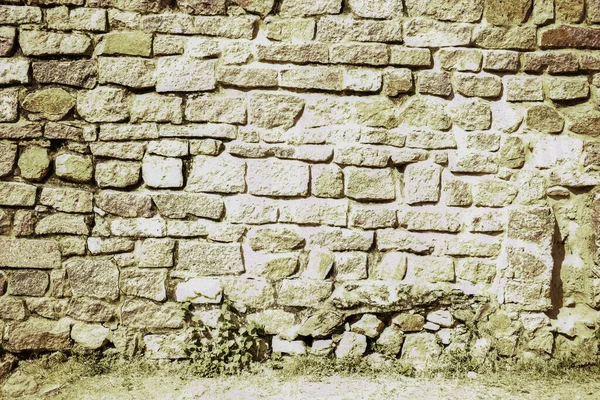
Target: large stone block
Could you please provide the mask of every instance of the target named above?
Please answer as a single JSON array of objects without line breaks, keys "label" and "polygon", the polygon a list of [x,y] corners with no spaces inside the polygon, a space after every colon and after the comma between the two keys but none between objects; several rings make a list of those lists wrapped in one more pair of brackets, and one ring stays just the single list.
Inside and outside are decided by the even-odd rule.
[{"label": "large stone block", "polygon": [[283,161],[275,159],[267,160],[252,160],[248,161],[248,173],[247,180],[249,193],[254,195],[282,197],[283,196],[304,196],[308,194],[309,182],[309,165],[296,161]]},{"label": "large stone block", "polygon": [[219,157],[203,156],[197,156],[193,158],[192,165],[187,182],[186,191],[196,192],[238,193],[243,192],[246,188],[245,177],[246,163],[242,160],[227,155],[223,155]]},{"label": "large stone block", "polygon": [[5,344],[5,349],[12,352],[33,351],[64,351],[71,348],[70,334],[71,328],[71,322],[67,319],[63,319],[58,321],[54,321],[42,318],[31,318],[25,322],[12,323],[7,328],[7,340]]},{"label": "large stone block", "polygon": [[71,289],[74,296],[80,297],[87,296],[99,299],[116,300],[119,296],[119,272],[117,267],[112,261],[80,258],[76,258],[67,261],[65,265]]},{"label": "large stone block", "polygon": [[156,92],[183,92],[206,91],[213,90],[216,84],[215,71],[216,62],[184,57],[161,57],[158,61],[156,73],[157,79]]},{"label": "large stone block", "polygon": [[392,170],[388,169],[373,169],[352,167],[348,167],[344,169],[346,195],[351,198],[358,200],[392,200],[396,199],[396,182]]},{"label": "large stone block", "polygon": [[183,270],[187,270],[200,275],[217,275],[236,274],[244,271],[244,263],[242,257],[241,247],[239,243],[229,244],[210,243],[206,242],[181,240],[179,243],[179,263],[176,268]]}]

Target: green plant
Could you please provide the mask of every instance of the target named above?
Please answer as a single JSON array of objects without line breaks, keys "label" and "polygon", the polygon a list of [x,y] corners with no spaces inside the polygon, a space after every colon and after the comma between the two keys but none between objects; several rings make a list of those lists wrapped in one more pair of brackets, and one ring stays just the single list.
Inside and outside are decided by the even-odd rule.
[{"label": "green plant", "polygon": [[192,371],[198,375],[208,377],[225,374],[229,375],[239,373],[250,368],[252,362],[258,360],[265,347],[264,342],[261,338],[263,334],[262,328],[254,323],[242,324],[242,319],[230,300],[224,299],[216,327],[209,327],[202,323],[201,319],[191,311],[192,305],[188,302],[183,304],[184,315],[186,320],[191,327],[190,334],[190,340],[186,347],[186,351],[192,362]]}]

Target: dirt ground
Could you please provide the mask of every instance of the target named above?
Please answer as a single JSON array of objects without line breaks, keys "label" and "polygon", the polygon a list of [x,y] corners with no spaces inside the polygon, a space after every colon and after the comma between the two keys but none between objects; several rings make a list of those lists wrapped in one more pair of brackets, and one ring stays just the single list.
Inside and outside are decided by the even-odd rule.
[{"label": "dirt ground", "polygon": [[600,399],[600,376],[572,379],[561,377],[538,379],[517,375],[479,375],[475,377],[459,379],[450,379],[438,377],[428,378],[416,378],[385,374],[371,376],[357,375],[337,375],[325,377],[295,376],[286,376],[280,372],[266,368],[259,373],[211,379],[198,378],[174,371],[160,369],[142,373],[132,370],[130,374],[122,369],[95,376],[79,375],[77,368],[54,367],[50,370],[33,370],[31,365],[20,368],[4,382],[1,398],[75,400],[133,399],[148,400],[221,399],[241,400],[264,399],[411,399],[458,399],[462,400],[485,399],[536,399],[568,400],[585,399]]}]

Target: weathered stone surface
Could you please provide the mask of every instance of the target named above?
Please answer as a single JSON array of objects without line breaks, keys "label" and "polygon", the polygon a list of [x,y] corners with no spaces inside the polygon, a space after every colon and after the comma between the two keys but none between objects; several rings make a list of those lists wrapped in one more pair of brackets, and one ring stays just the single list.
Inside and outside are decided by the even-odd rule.
[{"label": "weathered stone surface", "polygon": [[261,161],[252,160],[248,161],[247,181],[248,185],[248,190],[250,194],[262,196],[304,196],[308,193],[309,183],[309,165],[296,161],[282,161],[274,159],[269,160]]},{"label": "weathered stone surface", "polygon": [[315,307],[321,304],[324,300],[328,298],[332,292],[332,282],[313,280],[289,279],[284,279],[279,288],[278,293],[277,304],[284,306],[307,307]]},{"label": "weathered stone surface", "polygon": [[503,25],[518,24],[524,22],[525,19],[532,5],[532,0],[513,0],[506,2],[495,0],[486,0],[485,5],[484,18],[490,23],[496,25]]},{"label": "weathered stone surface", "polygon": [[257,228],[250,231],[248,235],[249,244],[254,251],[264,251],[278,253],[294,250],[303,247],[305,243],[305,239],[294,230],[276,227],[278,228]]},{"label": "weathered stone surface", "polygon": [[110,187],[117,188],[124,188],[137,184],[140,178],[140,164],[136,162],[113,160],[100,162],[96,165],[94,177],[98,185],[102,188]]},{"label": "weathered stone surface", "polygon": [[63,188],[51,188],[47,187],[42,189],[40,199],[40,203],[51,207],[59,211],[84,213],[92,211],[93,204],[93,193],[83,190]]},{"label": "weathered stone surface", "polygon": [[123,325],[134,328],[167,328],[174,329],[183,327],[183,316],[180,309],[180,305],[174,302],[158,303],[149,300],[137,299],[129,299],[124,302],[121,311]]},{"label": "weathered stone surface", "polygon": [[2,177],[10,174],[13,170],[18,148],[17,145],[10,142],[4,142],[0,141],[0,177]]},{"label": "weathered stone surface", "polygon": [[0,56],[5,57],[11,55],[15,42],[16,36],[16,29],[13,27],[9,27],[8,26],[0,28]]},{"label": "weathered stone surface", "polygon": [[63,33],[38,30],[31,30],[19,29],[19,43],[24,55],[29,56],[67,55],[83,55],[88,54],[92,46],[92,42],[88,36],[80,33]]},{"label": "weathered stone surface", "polygon": [[156,81],[154,73],[155,69],[155,65],[154,61],[142,58],[116,57],[99,57],[98,62],[98,79],[99,83],[113,83],[134,88],[144,88],[154,86]]},{"label": "weathered stone surface", "polygon": [[430,99],[422,98],[413,98],[402,113],[401,121],[409,125],[421,127],[425,126],[437,130],[448,130],[452,125],[452,121],[445,111],[442,103]]},{"label": "weathered stone surface", "polygon": [[119,288],[118,284],[119,276],[119,272],[116,265],[112,262],[107,260],[99,260],[91,259],[77,258],[68,260],[65,265],[71,288],[74,296],[88,296],[99,299],[116,300],[119,295]]},{"label": "weathered stone surface", "polygon": [[89,324],[78,322],[73,325],[71,332],[71,338],[78,344],[89,349],[97,349],[103,346],[108,340],[110,333],[110,329],[100,325]]},{"label": "weathered stone surface", "polygon": [[258,93],[250,96],[248,103],[249,122],[259,127],[270,128],[278,128],[289,129],[294,125],[297,119],[304,108],[304,101],[298,97],[290,95]]},{"label": "weathered stone surface", "polygon": [[56,88],[52,88],[30,93],[22,102],[22,107],[26,110],[36,114],[35,115],[45,119],[58,120],[64,117],[75,105],[75,100],[69,93],[62,89]]},{"label": "weathered stone surface", "polygon": [[365,353],[367,346],[367,341],[366,336],[352,332],[345,332],[343,335],[341,340],[336,349],[335,353],[337,358],[352,357],[357,357],[362,355]]},{"label": "weathered stone surface", "polygon": [[212,61],[207,61],[184,57],[163,57],[158,60],[156,73],[157,79],[156,92],[173,92],[184,91],[184,92],[213,90],[216,84],[215,71],[216,62]]},{"label": "weathered stone surface", "polygon": [[85,60],[78,60],[74,61],[41,61],[32,63],[32,70],[34,80],[40,83],[54,83],[84,88],[91,89],[96,85],[97,79],[97,67],[96,62]]},{"label": "weathered stone surface", "polygon": [[228,156],[213,157],[209,156],[197,156],[193,158],[192,167],[187,180],[186,191],[195,192],[237,193],[246,190],[246,184],[244,179],[246,167],[246,163],[242,160]]},{"label": "weathered stone surface", "polygon": [[481,27],[474,36],[475,45],[479,47],[488,49],[533,50],[537,47],[536,36],[536,29],[532,26],[509,26],[503,27],[489,26]]},{"label": "weathered stone surface", "polygon": [[239,273],[244,271],[244,264],[242,258],[241,249],[239,244],[224,244],[210,243],[198,241],[179,241],[179,260],[178,269],[188,270],[203,275],[219,275],[235,273]]},{"label": "weathered stone surface", "polygon": [[182,122],[182,99],[174,96],[165,96],[153,93],[141,95],[135,96],[131,105],[130,120],[132,123],[141,122],[169,122],[179,124]]},{"label": "weathered stone surface", "polygon": [[450,81],[450,76],[445,72],[421,71],[418,75],[418,87],[419,93],[436,95],[439,96],[449,96],[452,92],[452,85]]},{"label": "weathered stone surface", "polygon": [[129,116],[129,106],[127,100],[127,92],[123,89],[108,87],[100,87],[86,92],[79,93],[77,100],[77,111],[82,118],[89,122],[116,122],[126,120]]},{"label": "weathered stone surface", "polygon": [[554,108],[544,105],[530,107],[527,111],[526,121],[527,127],[546,133],[560,133],[563,129],[565,123],[563,117]]},{"label": "weathered stone surface", "polygon": [[150,196],[142,194],[104,191],[101,191],[95,196],[96,206],[107,212],[118,216],[127,217],[148,217],[152,215],[151,210],[152,204],[152,200]]},{"label": "weathered stone surface", "polygon": [[562,101],[568,100],[583,99],[587,98],[590,92],[588,81],[587,77],[576,77],[570,78],[560,77],[562,78],[555,77],[546,79],[546,83],[548,90],[548,97],[553,100]]},{"label": "weathered stone surface", "polygon": [[351,198],[358,200],[394,200],[396,197],[395,181],[392,171],[388,169],[372,169],[352,167],[348,167],[344,169],[346,195]]},{"label": "weathered stone surface", "polygon": [[404,173],[404,191],[405,199],[408,204],[412,204],[426,202],[438,202],[440,193],[440,182],[442,169],[439,165],[433,164],[415,163],[407,166]]},{"label": "weathered stone surface", "polygon": [[17,164],[20,170],[21,177],[31,181],[38,181],[44,178],[49,171],[50,161],[48,149],[37,146],[29,146],[22,151],[19,157]]},{"label": "weathered stone surface", "polygon": [[562,47],[575,48],[600,48],[600,32],[596,29],[578,26],[558,25],[558,26],[547,29],[541,32],[540,42],[541,48],[558,48]]},{"label": "weathered stone surface", "polygon": [[15,352],[30,351],[62,351],[67,350],[71,347],[70,338],[70,333],[71,329],[69,321],[64,319],[58,321],[54,321],[41,318],[31,318],[26,321],[12,324],[8,326],[7,339],[4,347],[9,351]]},{"label": "weathered stone surface", "polygon": [[156,301],[164,301],[166,298],[166,289],[165,287],[167,275],[166,270],[151,270],[151,271],[132,268],[128,268],[120,270],[120,280],[119,289],[126,295],[145,298]]},{"label": "weathered stone surface", "polygon": [[336,14],[340,13],[342,6],[341,0],[310,0],[306,1],[290,0],[284,0],[280,7],[280,15],[284,17],[314,16],[326,14]]},{"label": "weathered stone surface", "polygon": [[11,268],[25,268],[48,269],[56,268],[60,267],[60,253],[58,249],[58,245],[54,240],[31,239],[2,239],[0,242],[0,266]]},{"label": "weathered stone surface", "polygon": [[423,18],[414,18],[407,20],[404,24],[404,40],[405,44],[411,47],[431,47],[433,46],[440,47],[461,46],[470,44],[472,30],[471,26],[464,24],[447,23]]},{"label": "weathered stone surface", "polygon": [[0,121],[5,122],[16,122],[18,119],[18,91],[13,89],[9,89],[0,91]]},{"label": "weathered stone surface", "polygon": [[94,168],[90,157],[77,154],[64,153],[66,154],[61,154],[56,157],[55,161],[56,175],[63,179],[75,182],[88,182],[92,177]]},{"label": "weathered stone surface", "polygon": [[116,219],[111,221],[110,226],[110,231],[112,235],[126,237],[161,237],[165,236],[166,228],[165,220],[157,217],[153,218]]},{"label": "weathered stone surface", "polygon": [[175,241],[171,239],[145,239],[139,247],[137,253],[138,266],[146,268],[151,267],[170,267],[174,265],[173,257],[175,244]]},{"label": "weathered stone surface", "polygon": [[29,83],[29,67],[30,63],[28,59],[22,58],[12,58],[10,59],[4,59],[0,60],[0,83],[2,84],[25,83]]},{"label": "weathered stone surface", "polygon": [[183,186],[183,173],[182,175],[183,164],[182,160],[175,158],[168,158],[157,156],[148,155],[144,157],[142,165],[142,177],[147,186],[157,188],[178,188]]}]

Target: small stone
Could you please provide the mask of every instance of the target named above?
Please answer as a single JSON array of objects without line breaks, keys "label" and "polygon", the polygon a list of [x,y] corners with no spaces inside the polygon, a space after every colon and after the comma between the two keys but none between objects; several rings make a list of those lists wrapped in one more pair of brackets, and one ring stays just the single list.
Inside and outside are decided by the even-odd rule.
[{"label": "small stone", "polygon": [[155,70],[155,65],[154,61],[142,58],[124,57],[98,57],[98,68],[99,74],[98,79],[100,83],[113,83],[134,88],[145,88],[154,86],[156,82],[154,74]]},{"label": "small stone", "polygon": [[[314,38],[316,22],[314,20],[306,18],[296,18],[274,19],[265,19],[265,25],[266,35],[270,40],[285,41],[299,40],[310,41]],[[258,0],[258,4],[263,2],[272,3],[272,0]],[[256,3],[257,1],[252,1]]]},{"label": "small stone", "polygon": [[152,200],[150,196],[142,194],[104,191],[101,191],[95,196],[96,206],[107,212],[118,216],[127,217],[148,217],[152,215],[151,209],[152,205]]},{"label": "small stone", "polygon": [[127,92],[123,89],[108,87],[98,87],[96,89],[79,93],[77,100],[77,111],[82,118],[89,122],[116,122],[126,120],[129,116],[129,106],[127,100]]},{"label": "small stone", "polygon": [[16,158],[18,148],[16,144],[9,142],[4,142],[0,141],[0,178],[9,175],[13,170]]},{"label": "small stone", "polygon": [[489,25],[480,28],[476,33],[474,39],[475,44],[479,47],[490,49],[533,50],[537,47],[537,31],[535,26],[495,26]]},{"label": "small stone", "polygon": [[470,25],[450,23],[421,18],[413,18],[408,20],[404,24],[404,41],[407,46],[414,47],[440,47],[465,46],[470,44],[472,29]]},{"label": "small stone", "polygon": [[394,200],[396,197],[394,179],[391,169],[372,169],[352,167],[348,167],[344,169],[346,196],[358,200]]},{"label": "small stone", "polygon": [[304,196],[308,194],[309,180],[309,165],[296,161],[282,161],[273,159],[259,161],[253,160],[248,161],[248,169],[247,176],[248,190],[250,194],[262,196]]},{"label": "small stone", "polygon": [[242,258],[240,243],[225,244],[217,243],[210,243],[198,241],[179,241],[179,260],[178,269],[187,270],[202,275],[222,275],[234,273],[239,273],[244,271],[244,264]]},{"label": "small stone", "polygon": [[50,161],[48,149],[37,146],[29,146],[22,151],[20,155],[17,163],[21,173],[21,176],[26,179],[32,181],[38,181],[43,179],[49,171]]},{"label": "small stone", "polygon": [[123,326],[142,329],[147,328],[158,328],[177,329],[183,327],[183,316],[181,310],[180,304],[174,302],[158,303],[149,300],[141,299],[129,299],[124,302],[121,310],[122,322]]},{"label": "small stone", "polygon": [[564,118],[553,108],[546,105],[539,105],[528,108],[527,112],[526,121],[527,127],[545,133],[560,133],[564,127]]},{"label": "small stone", "polygon": [[150,268],[171,267],[174,265],[173,260],[175,241],[171,239],[147,239],[144,240],[136,253],[139,267]]},{"label": "small stone", "polygon": [[587,77],[573,77],[571,78],[559,77],[546,78],[546,82],[548,90],[548,97],[553,100],[560,101],[569,100],[584,99],[589,96],[590,91]]},{"label": "small stone", "polygon": [[155,217],[153,218],[118,219],[112,220],[110,224],[110,231],[112,235],[126,237],[165,237],[166,227],[165,221],[161,218]]},{"label": "small stone", "polygon": [[435,164],[418,163],[407,165],[404,173],[405,193],[405,201],[409,204],[413,204],[425,202],[436,202],[439,200],[440,192],[441,167]]},{"label": "small stone", "polygon": [[377,268],[377,275],[378,279],[387,280],[403,280],[406,274],[407,268],[407,260],[405,255],[401,253],[393,252],[385,252],[382,256]]},{"label": "small stone", "polygon": [[162,57],[158,59],[157,72],[157,79],[156,92],[174,92],[181,91],[188,92],[213,90],[216,84],[215,71],[216,62],[211,60],[208,61],[184,57]]},{"label": "small stone", "polygon": [[200,122],[216,122],[236,124],[246,124],[246,110],[245,99],[241,97],[237,98],[225,97],[194,97],[187,99],[185,113],[186,120]]},{"label": "small stone", "polygon": [[28,59],[22,58],[12,58],[8,59],[0,59],[0,84],[11,84],[20,83],[25,84],[29,83],[29,67],[30,63]]},{"label": "small stone", "polygon": [[147,186],[157,188],[178,188],[183,186],[183,176],[182,172],[183,166],[182,160],[175,158],[167,158],[158,156],[146,155],[144,158],[142,165],[142,176]]},{"label": "small stone", "polygon": [[402,313],[404,314],[399,314],[392,319],[392,323],[396,325],[404,332],[417,332],[422,330],[425,322],[424,317],[418,314],[410,314]]},{"label": "small stone", "polygon": [[511,204],[519,191],[510,183],[499,180],[487,179],[489,180],[484,180],[477,183],[474,188],[475,193],[474,196],[474,202],[476,206],[495,207],[502,207]]},{"label": "small stone", "polygon": [[432,67],[432,62],[431,51],[428,49],[415,49],[398,46],[391,46],[390,51],[390,64],[394,65],[410,67]]},{"label": "small stone", "polygon": [[194,278],[177,285],[175,294],[177,302],[182,302],[189,301],[195,304],[217,304],[221,303],[223,295],[223,288],[219,280],[215,278]]},{"label": "small stone", "polygon": [[126,295],[145,298],[156,301],[162,301],[166,300],[166,290],[165,285],[167,277],[167,273],[166,270],[142,270],[135,268],[128,268],[120,270],[120,290]]},{"label": "small stone", "polygon": [[0,90],[0,122],[15,122],[19,119],[18,110],[18,94],[19,96],[18,90],[11,89],[5,90]]},{"label": "small stone", "polygon": [[174,96],[165,96],[154,93],[147,93],[149,94],[136,95],[131,106],[130,119],[131,123],[142,122],[170,122],[179,125],[182,121],[182,99]]},{"label": "small stone", "polygon": [[377,346],[379,351],[384,354],[389,356],[396,357],[400,352],[405,339],[405,335],[403,333],[396,325],[392,325],[385,328],[375,343]]},{"label": "small stone", "polygon": [[351,332],[344,332],[344,333],[340,342],[337,346],[335,353],[337,358],[356,357],[362,356],[365,352],[367,347],[367,343],[366,336],[357,333]]},{"label": "small stone", "polygon": [[534,77],[516,77],[515,76],[506,78],[505,82],[505,86],[507,93],[507,101],[542,101],[544,98],[542,83],[541,79]]},{"label": "small stone", "polygon": [[455,123],[467,131],[480,130],[486,130],[491,127],[492,117],[491,107],[489,103],[479,99],[463,99],[449,104],[449,113]]},{"label": "small stone", "polygon": [[289,341],[282,339],[275,335],[272,340],[272,352],[276,353],[297,355],[301,355],[306,354],[307,348],[305,342],[301,340]]},{"label": "small stone", "polygon": [[412,126],[416,126],[420,127],[425,126],[437,130],[447,130],[451,128],[452,122],[450,118],[445,112],[443,104],[432,99],[420,98],[414,97],[408,104],[402,113],[402,122]]},{"label": "small stone", "polygon": [[438,344],[434,334],[424,332],[407,335],[403,345],[401,358],[411,363],[418,370],[424,370],[429,365],[435,362],[442,352],[442,347]]},{"label": "small stone", "polygon": [[414,87],[412,74],[411,70],[407,69],[396,69],[396,70],[385,71],[383,78],[384,82],[384,93],[388,96],[395,97],[401,94],[406,93],[413,91]]},{"label": "small stone", "polygon": [[418,73],[418,89],[419,93],[436,95],[437,96],[449,96],[452,92],[452,85],[450,81],[450,76],[445,72],[422,71]]},{"label": "small stone", "polygon": [[319,197],[336,198],[342,197],[344,188],[342,169],[336,165],[326,165],[316,164],[311,166],[311,193],[315,196]]},{"label": "small stone", "polygon": [[179,8],[185,12],[190,14],[201,15],[214,15],[225,14],[225,0],[208,0],[210,1],[202,0],[177,0],[177,4]]},{"label": "small stone", "polygon": [[67,188],[54,188],[44,187],[40,197],[40,203],[52,207],[58,211],[69,212],[76,212],[81,213],[92,212],[93,202],[93,193],[87,191]]},{"label": "small stone", "polygon": [[313,16],[327,14],[339,14],[342,7],[342,2],[339,0],[310,0],[306,1],[292,0],[283,0],[280,9],[280,15],[283,17],[296,17]]},{"label": "small stone", "polygon": [[244,179],[246,166],[246,163],[242,160],[228,156],[213,157],[209,156],[195,156],[192,162],[192,166],[188,176],[186,191],[195,192],[237,193],[246,190],[246,184]]},{"label": "small stone", "polygon": [[107,342],[110,334],[110,329],[100,325],[95,325],[78,322],[73,325],[71,332],[71,338],[78,344],[89,349],[99,349]]},{"label": "small stone", "polygon": [[0,29],[0,56],[5,57],[10,56],[14,47],[16,36],[16,29],[13,27],[6,26],[1,28]]},{"label": "small stone", "polygon": [[276,128],[289,129],[294,125],[296,120],[304,108],[304,101],[300,98],[292,95],[274,94],[259,93],[251,95],[248,104],[249,122],[257,126],[267,128]]},{"label": "small stone", "polygon": [[269,68],[261,68],[239,67],[230,66],[226,67],[219,67],[217,80],[218,79],[219,83],[229,86],[233,86],[245,88],[261,88],[276,87],[278,84],[278,74],[277,70]]},{"label": "small stone", "polygon": [[99,187],[103,188],[107,187],[122,188],[132,186],[137,184],[140,178],[140,164],[136,162],[113,160],[99,162],[96,166],[94,177]]},{"label": "small stone", "polygon": [[151,52],[152,44],[152,35],[149,33],[138,31],[117,31],[103,35],[98,46],[98,54],[103,55],[125,55],[149,57]]},{"label": "small stone", "polygon": [[454,73],[454,80],[458,93],[468,97],[499,97],[502,91],[502,82],[500,78],[494,75],[493,75],[458,73]]},{"label": "small stone", "polygon": [[443,69],[448,70],[478,72],[481,68],[483,56],[480,50],[466,49],[451,49],[441,48],[438,53],[438,58]]},{"label": "small stone", "polygon": [[373,338],[377,337],[384,330],[385,324],[381,320],[374,315],[370,314],[364,314],[358,321],[351,325],[351,331],[360,334],[364,335],[368,337]]},{"label": "small stone", "polygon": [[13,352],[32,351],[63,351],[71,348],[70,336],[71,326],[70,321],[63,319],[58,321],[54,321],[42,318],[31,318],[26,321],[12,324],[8,332],[8,336],[5,345],[6,350]]},{"label": "small stone", "polygon": [[277,303],[282,306],[303,307],[316,307],[320,305],[331,295],[333,288],[332,283],[327,281],[292,279],[283,279],[281,283],[278,293]]},{"label": "small stone", "polygon": [[317,248],[311,250],[309,254],[308,265],[302,276],[304,279],[313,279],[322,280],[326,278],[333,266],[334,260],[334,256],[332,252],[323,248]]},{"label": "small stone", "polygon": [[496,50],[494,51],[488,51],[485,53],[484,70],[495,71],[509,71],[513,72],[518,70],[519,66],[519,53],[514,51]]}]

